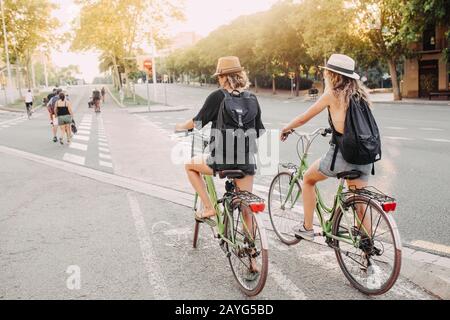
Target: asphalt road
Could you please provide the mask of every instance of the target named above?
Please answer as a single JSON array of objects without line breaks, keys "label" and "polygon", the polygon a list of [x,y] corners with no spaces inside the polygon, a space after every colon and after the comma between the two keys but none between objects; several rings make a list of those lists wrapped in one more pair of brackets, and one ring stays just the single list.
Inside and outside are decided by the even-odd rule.
[{"label": "asphalt road", "polygon": [[[131,186],[118,187],[106,178],[102,182],[77,174],[77,168],[91,169],[95,172],[114,174],[115,179],[128,178],[183,191],[190,197],[191,192],[181,165],[175,165],[168,161],[177,139],[170,137],[174,123],[190,117],[198,110],[201,101],[207,94],[206,90],[172,87],[174,100],[178,96],[190,110],[177,113],[130,114],[113,103],[109,96],[99,116],[86,106],[91,87],[77,87],[69,92],[75,107],[75,117],[80,130],[71,146],[53,143],[46,109],[40,109],[30,121],[18,114],[0,112],[0,145],[14,149],[19,155],[0,154],[0,209],[0,269],[0,298],[98,298],[114,298],[245,299],[236,287],[226,259],[221,253],[208,228],[202,228],[200,250],[191,250],[192,212],[188,207],[152,197],[152,192],[135,192]],[[270,275],[265,289],[258,299],[323,299],[369,299],[350,287],[338,267],[333,252],[319,245],[306,242],[292,248],[284,247],[270,235]],[[446,208],[441,204],[448,195],[443,191],[436,195],[440,200],[434,211],[427,209],[423,215],[415,206],[426,207],[409,179],[418,180],[398,167],[408,149],[396,140],[385,143],[385,149],[397,150],[397,158],[386,152],[385,159],[390,159],[389,165],[379,165],[376,170],[380,176],[392,175],[384,185],[392,187],[401,204],[397,219],[404,240],[420,239],[448,245]],[[277,107],[294,115],[307,105],[295,102],[261,98],[267,128],[276,128],[289,117],[283,117]],[[431,299],[430,295],[401,276],[393,290],[378,299]],[[73,267],[81,269],[82,284],[80,290],[67,288],[68,273]],[[259,175],[256,181],[256,191],[263,196],[272,176]],[[280,152],[282,161],[296,159],[290,141]],[[434,173],[432,168],[424,172],[421,166],[418,176]],[[326,149],[326,141],[320,141],[317,150]],[[38,159],[31,162],[21,151]],[[416,156],[407,162],[420,164]],[[437,148],[444,158],[449,152]],[[411,210],[405,210],[407,203],[414,203]],[[334,188],[335,182],[329,181],[330,189]],[[321,154],[314,151],[312,157]]]}]

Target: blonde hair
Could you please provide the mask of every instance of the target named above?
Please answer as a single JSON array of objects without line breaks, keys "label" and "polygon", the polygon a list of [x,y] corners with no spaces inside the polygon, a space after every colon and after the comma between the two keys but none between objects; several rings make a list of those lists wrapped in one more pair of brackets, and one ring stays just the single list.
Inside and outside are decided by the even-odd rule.
[{"label": "blonde hair", "polygon": [[241,72],[224,75],[219,76],[226,79],[225,80],[225,86],[227,83],[229,87],[233,90],[247,90],[250,86],[250,82],[247,75],[245,71],[241,71]]},{"label": "blonde hair", "polygon": [[329,90],[335,97],[340,99],[346,107],[349,105],[350,98],[354,95],[357,99],[361,99],[367,102],[370,107],[372,106],[369,97],[368,90],[363,84],[360,80],[353,79],[334,72],[329,70],[325,70],[325,80],[326,90]]}]

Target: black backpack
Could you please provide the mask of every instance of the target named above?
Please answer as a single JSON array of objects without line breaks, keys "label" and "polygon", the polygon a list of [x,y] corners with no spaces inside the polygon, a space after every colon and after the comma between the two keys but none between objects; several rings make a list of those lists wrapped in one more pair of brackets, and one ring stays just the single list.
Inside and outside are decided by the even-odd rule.
[{"label": "black backpack", "polygon": [[[373,164],[381,159],[381,140],[379,130],[377,124],[368,104],[365,100],[353,96],[350,100],[346,115],[345,126],[343,135],[339,136],[333,128],[333,140],[337,147],[334,155],[330,170],[333,171],[338,149],[340,150],[344,159],[351,164],[362,165]],[[373,166],[372,174],[376,173]],[[331,115],[329,115],[331,124]]]},{"label": "black backpack", "polygon": [[93,98],[95,99],[99,99],[101,98],[101,94],[100,91],[96,90],[94,91],[93,92]]},{"label": "black backpack", "polygon": [[253,95],[246,91],[240,92],[236,90],[230,93],[227,90],[221,89],[225,96],[220,106],[216,123],[216,128],[219,134],[214,136],[212,147],[212,155],[215,156],[218,150],[223,150],[224,159],[226,159],[226,152],[232,150],[226,150],[226,146],[230,143],[229,139],[234,139],[233,143],[234,147],[234,160],[240,157],[243,150],[239,149],[239,146],[245,145],[245,163],[248,163],[249,157],[253,155],[257,152],[256,143],[257,138],[256,127],[256,119],[258,114],[259,106],[256,96]]}]

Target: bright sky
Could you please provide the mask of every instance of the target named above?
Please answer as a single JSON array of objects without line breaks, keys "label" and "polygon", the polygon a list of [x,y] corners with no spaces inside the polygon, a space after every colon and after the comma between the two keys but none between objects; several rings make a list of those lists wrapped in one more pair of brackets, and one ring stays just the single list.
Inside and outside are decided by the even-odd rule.
[{"label": "bright sky", "polygon": [[[241,15],[245,15],[269,9],[278,0],[185,0],[185,12],[186,20],[182,22],[173,24],[168,31],[168,33],[174,35],[179,32],[185,31],[188,32],[193,31],[204,37],[218,27],[231,21]],[[68,52],[69,44],[58,51],[52,52],[52,60],[55,65],[60,66],[66,66],[70,64],[75,64],[79,65],[82,77],[89,82],[96,76],[99,75],[98,64],[98,56],[95,52],[81,53]],[[79,10],[72,0],[53,0],[53,2],[58,4],[60,9],[56,10],[55,15],[61,20],[63,32],[70,28],[69,22],[77,16]]]}]

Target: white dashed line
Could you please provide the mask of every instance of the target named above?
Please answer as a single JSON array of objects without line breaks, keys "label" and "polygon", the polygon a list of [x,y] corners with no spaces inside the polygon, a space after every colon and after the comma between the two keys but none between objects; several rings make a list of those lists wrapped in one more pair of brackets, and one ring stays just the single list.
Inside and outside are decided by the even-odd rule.
[{"label": "white dashed line", "polygon": [[113,168],[113,167],[112,163],[100,160],[99,163],[99,165],[104,167]]},{"label": "white dashed line", "polygon": [[157,262],[158,260],[154,251],[151,239],[148,233],[146,224],[138,202],[136,198],[132,193],[128,193],[127,196],[129,204],[133,217],[142,255],[150,284],[154,291],[154,298],[163,300],[170,298],[164,279]]},{"label": "white dashed line", "polygon": [[284,290],[292,299],[297,300],[307,300],[307,298],[306,294],[293,283],[290,279],[286,277],[284,273],[280,270],[272,263],[270,263],[269,266],[269,271],[270,269],[269,276],[273,279],[274,279],[278,286]]},{"label": "white dashed line", "polygon": [[86,135],[90,135],[90,131],[86,130],[78,130],[77,134]]},{"label": "white dashed line", "polygon": [[100,153],[99,156],[100,158],[108,160],[111,160],[111,156],[109,155]]},{"label": "white dashed line", "polygon": [[110,152],[109,148],[101,147],[99,147],[99,149],[101,152],[108,153]]},{"label": "white dashed line", "polygon": [[75,135],[73,139],[76,140],[82,141],[86,141],[86,142],[90,140],[90,137],[86,136],[79,135]]},{"label": "white dashed line", "polygon": [[69,147],[73,149],[75,149],[83,151],[87,151],[88,146],[83,144],[72,142]]},{"label": "white dashed line", "polygon": [[82,165],[86,164],[85,163],[85,157],[80,156],[71,154],[69,153],[65,153],[63,159],[65,161],[66,161],[77,164]]},{"label": "white dashed line", "polygon": [[108,147],[108,144],[104,142],[99,142],[99,146],[104,147]]},{"label": "white dashed line", "polygon": [[386,129],[397,130],[407,130],[407,128],[403,127],[386,127]]},{"label": "white dashed line", "polygon": [[437,142],[450,143],[450,140],[444,139],[425,139],[426,141]]},{"label": "white dashed line", "polygon": [[384,138],[392,140],[396,140],[411,141],[415,139],[403,137],[397,137],[385,136]]},{"label": "white dashed line", "polygon": [[420,128],[420,130],[427,131],[444,131],[443,129],[433,128]]}]

